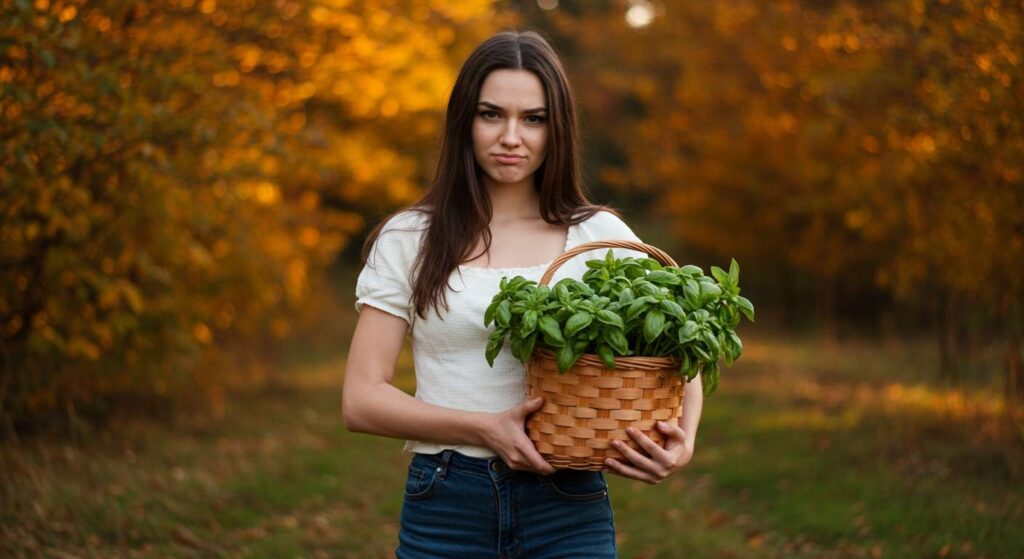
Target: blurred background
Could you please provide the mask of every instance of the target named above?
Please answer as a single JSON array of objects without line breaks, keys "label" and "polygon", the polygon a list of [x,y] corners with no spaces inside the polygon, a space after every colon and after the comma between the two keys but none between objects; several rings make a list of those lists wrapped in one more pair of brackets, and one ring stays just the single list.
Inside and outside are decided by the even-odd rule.
[{"label": "blurred background", "polygon": [[[638,235],[683,263],[723,266],[738,259],[743,293],[757,306],[757,322],[740,327],[746,352],[706,401],[694,459],[685,470],[656,487],[609,475],[622,557],[1024,557],[1024,370],[1024,132],[1024,5],[1000,0],[727,1],[243,0],[71,1],[3,0],[0,19],[0,553],[13,557],[389,557],[396,545],[406,461],[399,440],[348,433],[341,425],[340,396],[347,347],[355,324],[354,287],[364,235],[381,217],[415,200],[433,175],[444,109],[460,63],[479,42],[505,27],[539,30],[562,56],[580,105],[586,180],[592,200],[619,208]],[[395,382],[410,394],[416,385],[407,346]]]}]

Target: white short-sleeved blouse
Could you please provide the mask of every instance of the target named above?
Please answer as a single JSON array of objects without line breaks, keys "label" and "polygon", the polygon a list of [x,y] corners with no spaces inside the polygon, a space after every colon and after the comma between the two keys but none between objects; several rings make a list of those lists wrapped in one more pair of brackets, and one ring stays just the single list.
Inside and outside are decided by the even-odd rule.
[{"label": "white short-sleeved blouse", "polygon": [[[520,404],[525,398],[525,365],[511,354],[508,339],[495,359],[493,368],[486,362],[485,349],[488,338],[496,325],[484,326],[484,312],[498,290],[501,277],[520,275],[538,283],[551,262],[529,267],[493,268],[461,266],[452,273],[446,295],[450,311],[440,310],[440,319],[431,307],[424,318],[417,317],[411,302],[412,287],[410,274],[429,218],[417,211],[405,210],[390,219],[377,238],[357,279],[355,308],[359,312],[364,303],[406,320],[412,339],[416,385],[415,398],[431,404],[467,411],[499,412]],[[626,224],[612,213],[600,211],[584,221],[569,228],[565,251],[585,242],[600,240],[640,240]],[[485,458],[497,456],[492,450],[483,447],[409,440],[404,445],[403,451],[432,454],[450,448],[470,456]],[[580,280],[586,270],[585,260],[603,257],[608,249],[596,249],[577,256],[557,269],[549,285],[567,277]],[[612,249],[617,257],[644,257],[645,253],[624,249]]]}]

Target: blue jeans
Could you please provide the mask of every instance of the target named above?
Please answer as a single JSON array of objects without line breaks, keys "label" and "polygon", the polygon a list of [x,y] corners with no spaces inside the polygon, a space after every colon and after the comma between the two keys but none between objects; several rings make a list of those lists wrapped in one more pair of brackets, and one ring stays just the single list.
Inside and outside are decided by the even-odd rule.
[{"label": "blue jeans", "polygon": [[437,454],[414,454],[409,465],[400,520],[399,543],[396,554],[399,559],[444,558],[544,559],[549,558],[579,558],[596,559],[616,557],[615,531],[607,484],[602,472],[563,469],[546,476],[524,471],[511,470],[499,457],[488,459],[470,457],[449,449]]}]

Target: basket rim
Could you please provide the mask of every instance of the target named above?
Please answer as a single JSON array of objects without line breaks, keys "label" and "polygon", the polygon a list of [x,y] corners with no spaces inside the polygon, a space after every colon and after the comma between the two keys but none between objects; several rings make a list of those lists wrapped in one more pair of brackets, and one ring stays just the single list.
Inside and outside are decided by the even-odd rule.
[{"label": "basket rim", "polygon": [[[683,360],[669,356],[613,356],[618,370],[619,366],[624,369],[656,369],[679,368]],[[591,353],[583,353],[572,367],[582,364],[599,366],[605,368],[604,363],[599,354]],[[539,346],[534,348],[529,360],[544,359],[557,360],[557,353],[549,348]]]}]

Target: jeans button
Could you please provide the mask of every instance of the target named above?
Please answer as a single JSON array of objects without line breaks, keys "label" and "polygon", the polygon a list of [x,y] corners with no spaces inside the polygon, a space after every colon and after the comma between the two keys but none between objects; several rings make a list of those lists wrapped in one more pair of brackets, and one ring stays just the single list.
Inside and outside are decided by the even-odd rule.
[{"label": "jeans button", "polygon": [[499,462],[492,462],[492,469],[496,472],[501,472],[503,468],[503,465]]}]

